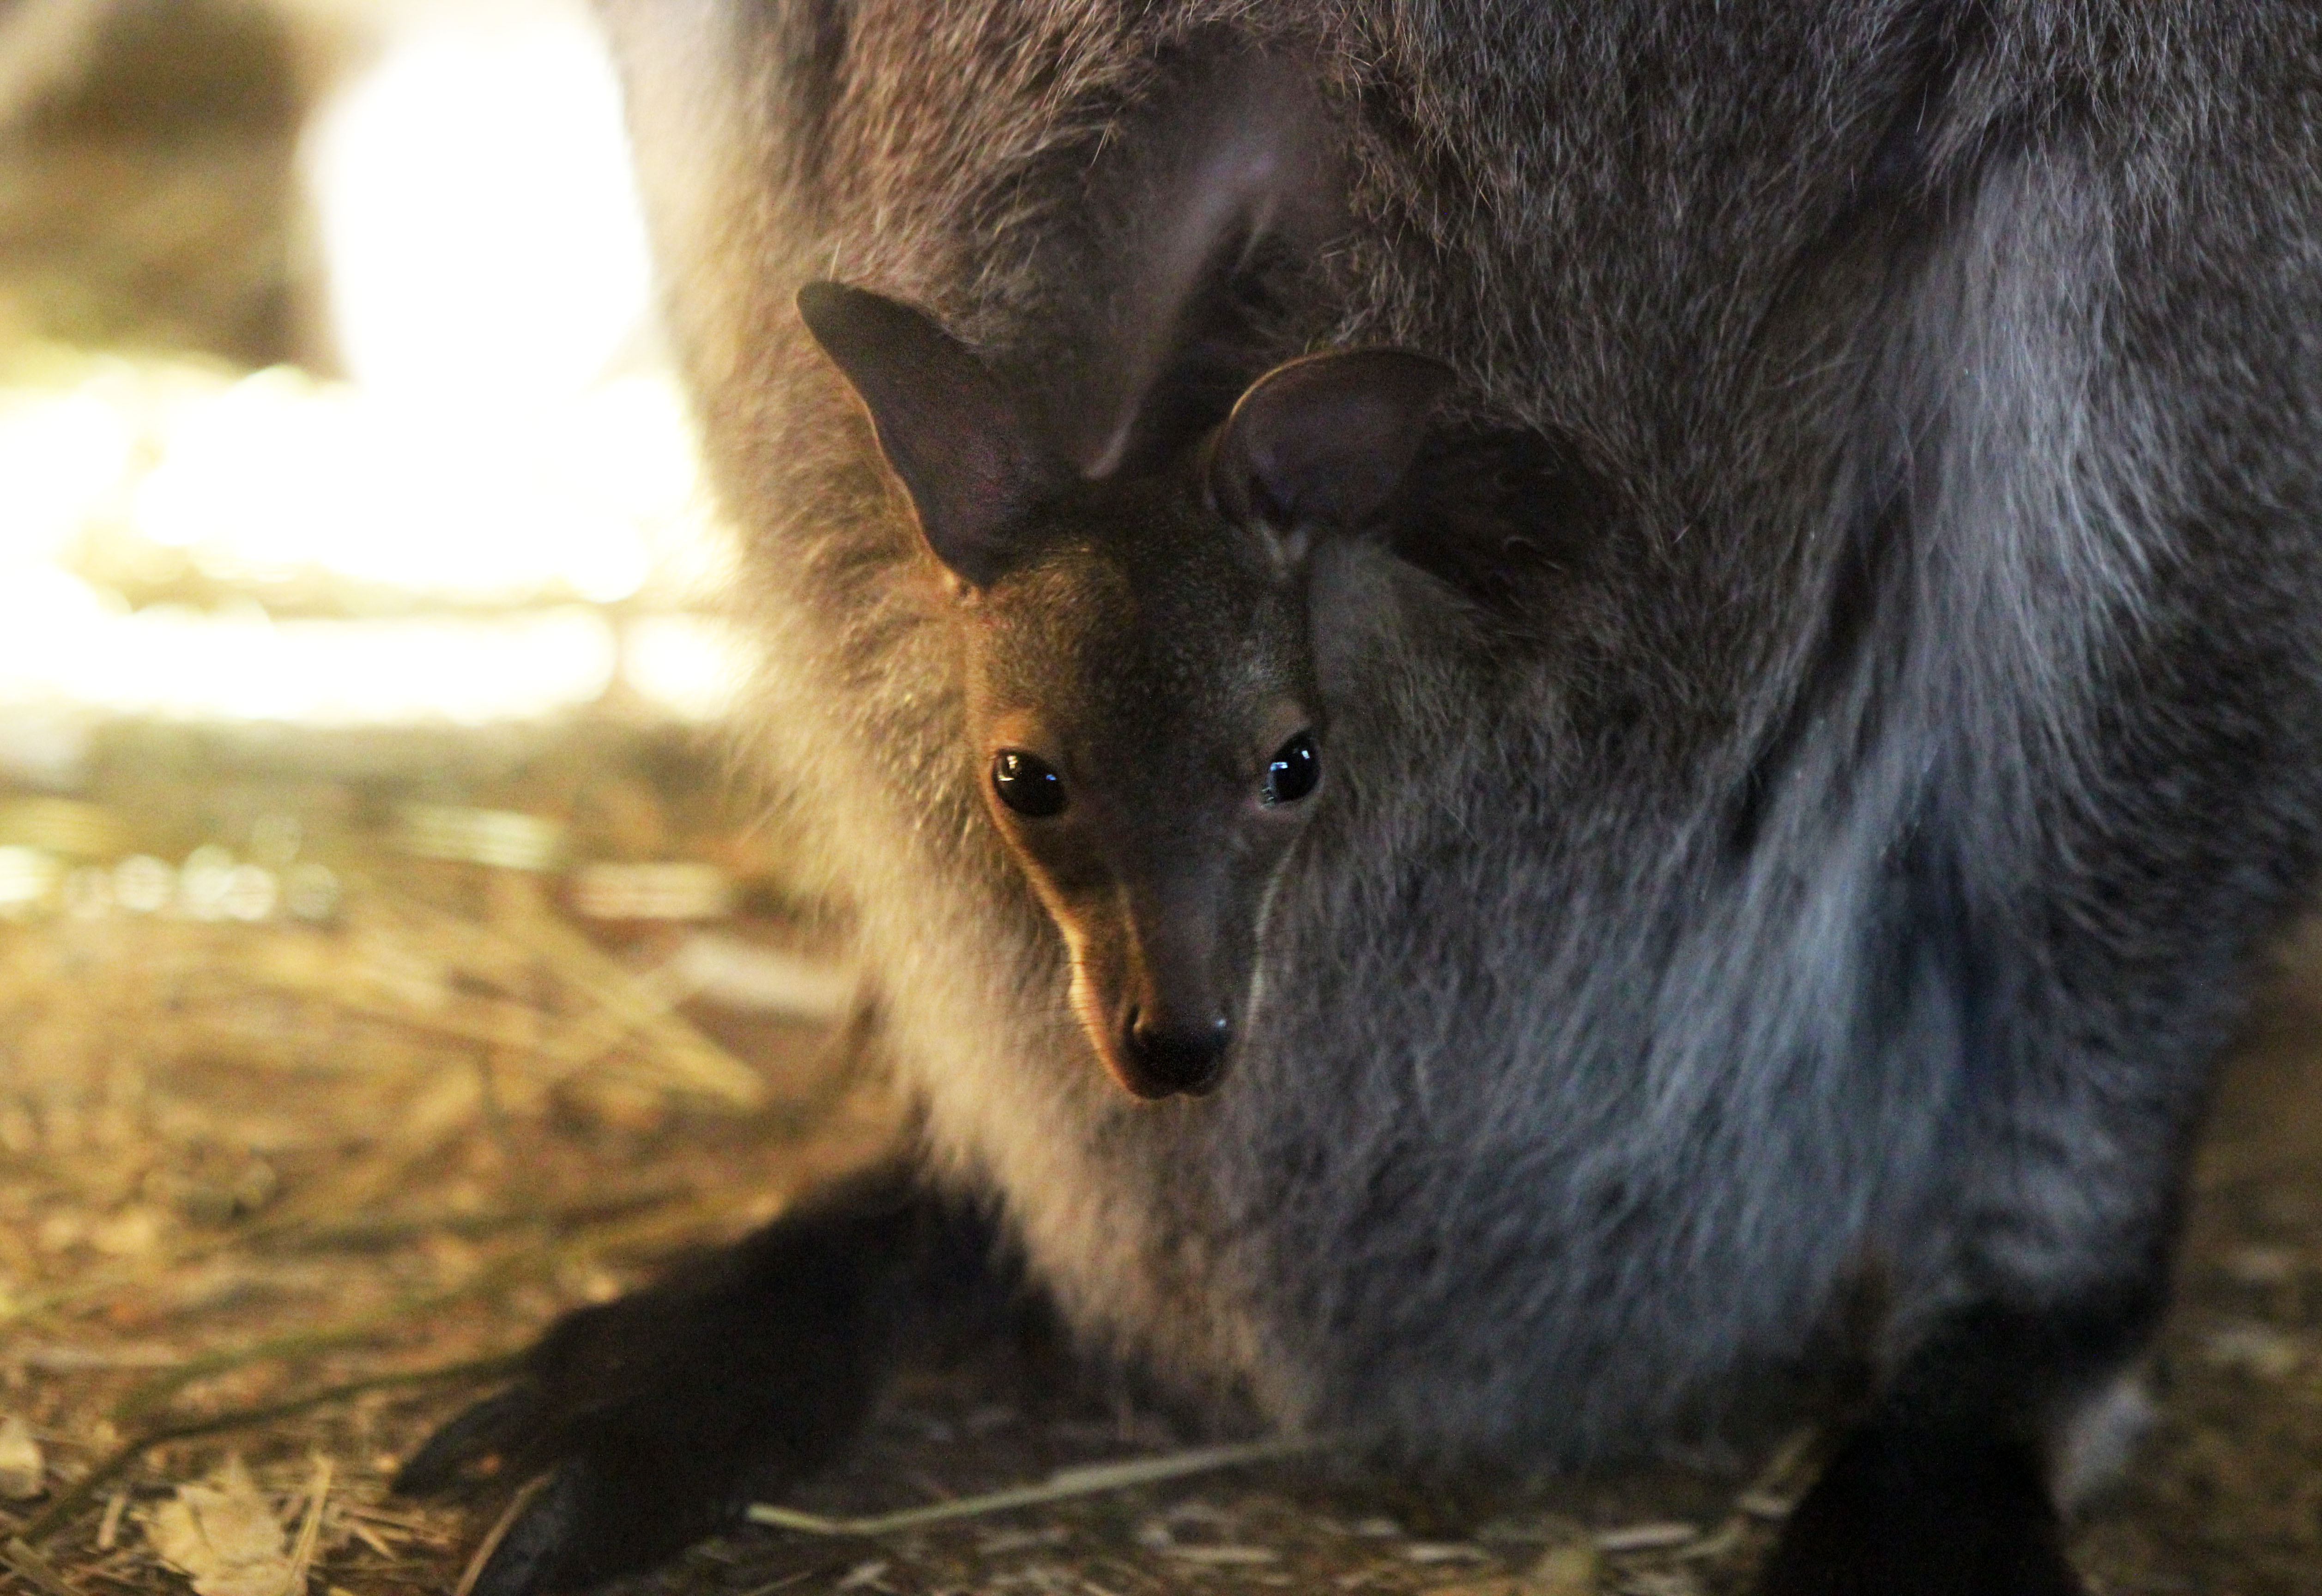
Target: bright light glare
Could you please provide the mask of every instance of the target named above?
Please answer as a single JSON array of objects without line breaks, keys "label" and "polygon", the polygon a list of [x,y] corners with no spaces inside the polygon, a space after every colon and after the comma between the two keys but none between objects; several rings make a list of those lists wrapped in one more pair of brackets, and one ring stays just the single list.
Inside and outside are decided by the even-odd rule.
[{"label": "bright light glare", "polygon": [[68,701],[173,718],[294,721],[329,725],[449,720],[471,723],[536,717],[591,704],[612,681],[616,652],[611,627],[603,616],[581,606],[531,611],[503,618],[426,617],[398,620],[272,620],[255,607],[218,615],[160,605],[130,614],[67,573],[52,571],[0,588],[0,714]]},{"label": "bright light glare", "polygon": [[576,606],[497,618],[415,618],[411,620],[270,620],[261,611],[206,615],[163,603],[127,615],[59,570],[50,580],[12,587],[0,597],[0,708],[34,708],[63,699],[133,713],[202,720],[302,720],[312,725],[370,725],[423,720],[520,720],[593,703],[613,679],[613,633],[599,614]]},{"label": "bright light glare", "polygon": [[[0,742],[61,710],[348,724],[526,719],[595,703],[620,672],[642,702],[693,719],[722,713],[737,674],[731,639],[695,615],[727,581],[730,548],[704,510],[692,428],[674,379],[650,363],[648,267],[610,66],[579,0],[460,0],[394,8],[381,55],[329,102],[307,132],[307,173],[327,266],[333,326],[352,381],[327,383],[286,367],[242,376],[197,362],[32,351],[46,375],[0,395]],[[114,590],[175,596],[190,575],[243,597],[209,613],[162,603],[133,612]],[[261,603],[346,617],[270,617]]]},{"label": "bright light glare", "polygon": [[136,433],[134,422],[92,385],[59,397],[0,394],[0,483],[6,483],[5,513],[0,511],[0,561],[54,560],[90,520],[104,512],[128,476]]},{"label": "bright light glare", "polygon": [[650,278],[646,244],[624,143],[618,92],[611,67],[580,5],[448,7],[408,21],[377,66],[342,92],[309,130],[307,156],[340,351],[356,381],[377,394],[483,411],[579,388],[599,377],[647,324]]},{"label": "bright light glare", "polygon": [[699,616],[667,616],[638,618],[623,628],[623,678],[644,697],[685,718],[707,722],[721,718],[736,708],[738,689],[746,679],[746,655],[741,641],[727,625]]},{"label": "bright light glare", "polygon": [[187,551],[206,573],[223,579],[279,579],[317,568],[353,580],[466,601],[515,602],[560,594],[607,604],[637,596],[663,552],[699,537],[691,448],[679,395],[666,378],[640,376],[510,409],[487,422],[433,415],[283,369],[255,374],[203,404],[179,406],[157,438],[158,463],[135,487],[137,528],[153,543]]}]

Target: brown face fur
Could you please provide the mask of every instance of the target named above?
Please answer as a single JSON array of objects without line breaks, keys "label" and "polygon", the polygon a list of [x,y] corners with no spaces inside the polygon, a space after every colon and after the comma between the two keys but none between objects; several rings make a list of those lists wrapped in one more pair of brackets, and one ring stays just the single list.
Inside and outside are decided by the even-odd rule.
[{"label": "brown face fur", "polygon": [[[968,645],[968,728],[993,821],[1064,934],[1073,960],[1072,1001],[1102,1058],[1122,1086],[1140,1098],[1209,1090],[1220,1080],[1250,987],[1266,894],[1306,818],[1328,796],[1327,774],[1302,798],[1269,802],[1269,762],[1303,734],[1329,764],[1312,678],[1303,570],[1281,558],[1268,534],[1220,518],[1182,476],[1080,486],[1043,511],[1026,562],[962,600]],[[1028,754],[1056,774],[1064,807],[1050,816],[1025,815],[1004,801],[992,777],[1001,754]]]}]

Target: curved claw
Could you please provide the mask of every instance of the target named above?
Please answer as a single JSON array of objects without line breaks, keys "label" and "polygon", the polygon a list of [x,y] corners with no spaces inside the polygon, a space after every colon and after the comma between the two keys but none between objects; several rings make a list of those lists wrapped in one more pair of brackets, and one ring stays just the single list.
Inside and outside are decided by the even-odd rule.
[{"label": "curved claw", "polygon": [[483,1549],[468,1596],[543,1596],[585,1590],[652,1568],[733,1522],[736,1514],[705,1493],[703,1482],[672,1471],[641,1468],[637,1458],[616,1455],[571,1457],[521,1491]]},{"label": "curved claw", "polygon": [[537,1427],[542,1404],[540,1391],[530,1383],[519,1383],[477,1401],[436,1429],[414,1455],[402,1464],[389,1487],[397,1494],[417,1496],[440,1494],[459,1486],[478,1464],[507,1449],[517,1438]]},{"label": "curved claw", "polygon": [[543,1596],[567,1582],[559,1579],[571,1539],[579,1491],[570,1470],[561,1470],[538,1481],[538,1488],[518,1495],[491,1537],[479,1550],[471,1576],[462,1582],[467,1596]]}]

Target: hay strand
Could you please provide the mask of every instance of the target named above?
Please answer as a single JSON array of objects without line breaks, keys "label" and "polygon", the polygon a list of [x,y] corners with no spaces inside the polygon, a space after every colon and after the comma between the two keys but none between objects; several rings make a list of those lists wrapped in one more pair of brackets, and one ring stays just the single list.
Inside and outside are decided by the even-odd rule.
[{"label": "hay strand", "polygon": [[1222,1469],[1294,1457],[1345,1444],[1344,1437],[1295,1437],[1188,1449],[1159,1456],[1064,1469],[1046,1481],[878,1515],[850,1518],[826,1517],[773,1504],[754,1503],[745,1514],[754,1523],[818,1536],[871,1537],[931,1524],[1109,1492]]}]

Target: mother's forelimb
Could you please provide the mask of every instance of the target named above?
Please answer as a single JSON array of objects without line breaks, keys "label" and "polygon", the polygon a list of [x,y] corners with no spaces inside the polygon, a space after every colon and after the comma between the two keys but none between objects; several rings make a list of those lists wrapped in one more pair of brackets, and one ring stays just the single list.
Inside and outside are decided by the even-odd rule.
[{"label": "mother's forelimb", "polygon": [[1015,1293],[1000,1267],[994,1219],[981,1207],[936,1191],[911,1166],[897,1164],[834,1184],[762,1230],[639,1292],[565,1315],[528,1352],[517,1382],[443,1425],[398,1473],[395,1489],[416,1495],[450,1491],[484,1478],[540,1482],[498,1538],[473,1588],[476,1596],[521,1596],[581,1589],[647,1568],[735,1522],[751,1499],[779,1491],[829,1464],[860,1429],[899,1351],[926,1330],[999,1317]]}]

